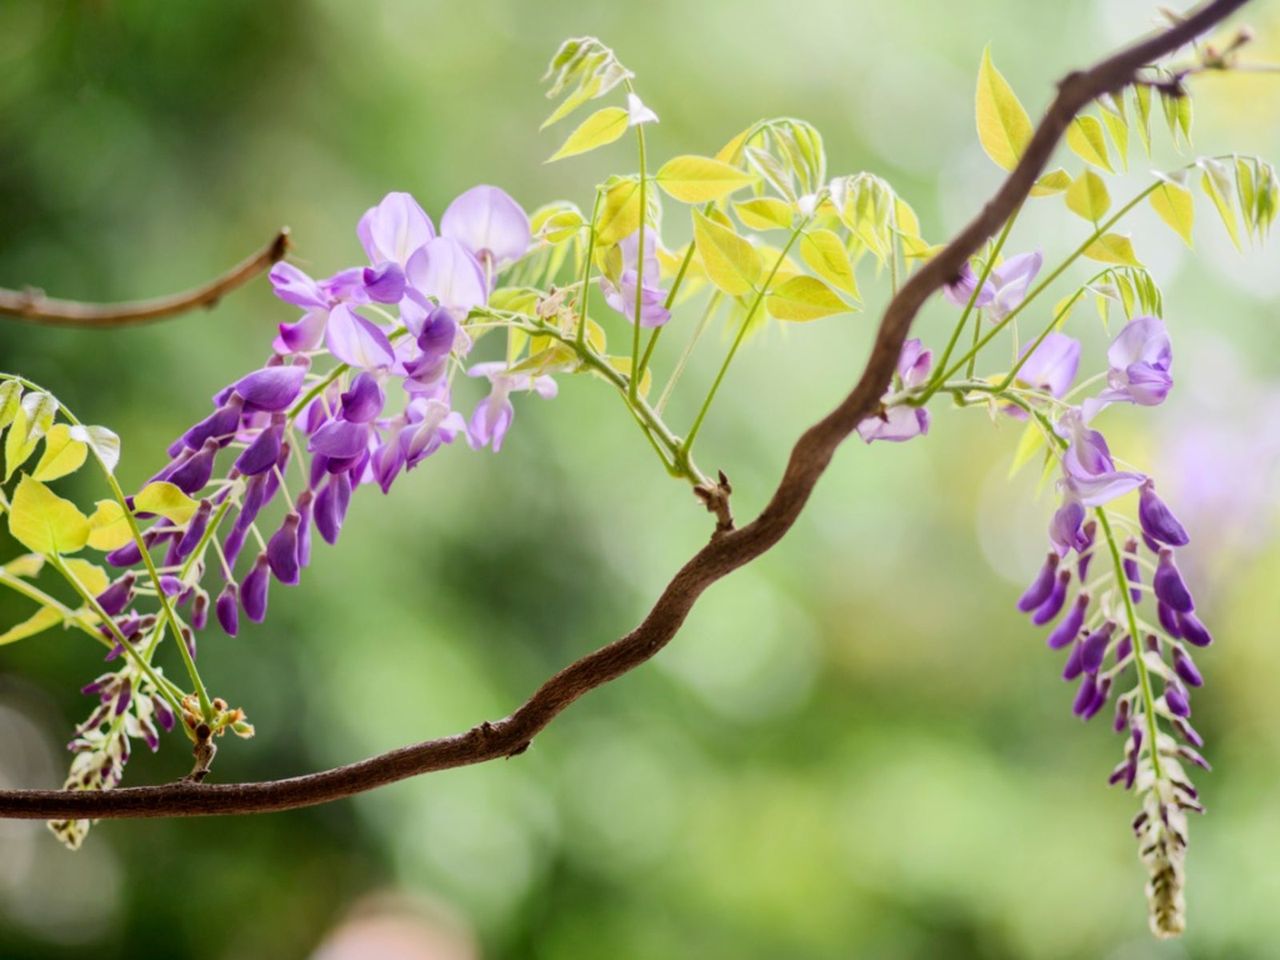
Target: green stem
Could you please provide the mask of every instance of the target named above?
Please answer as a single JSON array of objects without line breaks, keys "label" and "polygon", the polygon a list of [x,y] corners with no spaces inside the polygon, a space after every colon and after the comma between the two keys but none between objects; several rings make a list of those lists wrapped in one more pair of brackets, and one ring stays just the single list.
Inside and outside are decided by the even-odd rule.
[{"label": "green stem", "polygon": [[579,317],[576,334],[576,344],[580,347],[586,346],[586,333],[587,305],[599,214],[604,192],[597,188],[591,219],[588,225],[588,239],[584,258],[583,275],[581,284]]},{"label": "green stem", "polygon": [[647,216],[647,173],[646,144],[643,124],[638,124],[636,128],[639,170],[639,195],[640,219],[637,236],[636,269],[637,273],[635,289],[631,362],[630,372],[629,397],[634,402],[638,396],[638,389],[641,373],[640,366],[640,321],[644,287],[643,281]]},{"label": "green stem", "polygon": [[1028,294],[1025,299],[980,339],[976,345],[949,369],[943,370],[933,386],[925,392],[921,402],[927,401],[941,383],[951,378],[974,357],[1024,309],[1049,286],[1095,242],[1131,210],[1154,191],[1163,181],[1157,180],[1131,199],[1103,224],[1095,229],[1083,243],[1034,288]]},{"label": "green stem", "polygon": [[778,257],[761,287],[756,291],[756,295],[729,350],[681,448],[680,454],[682,458],[687,457],[699,432],[719,388],[768,289],[790,250],[809,222],[810,218],[806,217],[796,226]]},{"label": "green stem", "polygon": [[1096,507],[1094,513],[1105,538],[1114,563],[1117,584],[1125,606],[1127,620],[1134,652],[1134,660],[1143,701],[1150,755],[1152,761],[1154,774],[1158,780],[1162,777],[1157,740],[1158,730],[1154,708],[1154,695],[1148,669],[1144,659],[1145,648],[1138,627],[1136,615],[1127,582],[1120,550],[1111,529],[1110,523],[1104,510]]},{"label": "green stem", "polygon": [[994,267],[995,261],[1003,247],[1021,210],[1020,204],[1007,220],[995,244],[985,262],[981,273],[967,303],[937,364],[938,375],[934,378],[934,384],[940,384],[947,378],[942,375],[972,312],[973,312],[977,298]]},{"label": "green stem", "polygon": [[721,291],[715,290],[709,298],[703,313],[693,331],[672,373],[671,377],[660,395],[656,405],[657,412],[661,414],[673,390],[683,373],[695,347],[719,306],[722,296]]}]

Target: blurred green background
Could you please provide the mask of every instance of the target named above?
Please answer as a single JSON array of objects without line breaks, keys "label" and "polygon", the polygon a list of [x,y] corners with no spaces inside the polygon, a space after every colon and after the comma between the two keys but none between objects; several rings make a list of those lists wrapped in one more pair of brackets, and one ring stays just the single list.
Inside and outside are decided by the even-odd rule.
[{"label": "blurred green background", "polygon": [[[1035,568],[1052,504],[1029,475],[1005,481],[1018,429],[940,405],[926,441],[843,449],[790,538],[768,556],[712,589],[656,662],[578,703],[517,760],[428,776],[320,809],[260,818],[101,823],[73,856],[36,824],[0,822],[0,953],[2,957],[417,958],[1090,958],[1275,957],[1280,924],[1280,719],[1275,481],[1280,438],[1280,262],[1274,249],[1236,254],[1202,203],[1195,258],[1144,209],[1131,220],[1138,250],[1165,286],[1181,388],[1165,408],[1107,414],[1116,452],[1154,472],[1193,533],[1198,588],[1220,642],[1199,659],[1209,683],[1194,704],[1216,771],[1198,778],[1210,815],[1191,824],[1189,933],[1180,944],[1151,941],[1130,822],[1135,799],[1104,786],[1120,748],[1103,719],[1081,729],[1057,665],[1012,603]],[[359,259],[355,220],[389,189],[411,190],[433,216],[476,181],[501,184],[529,209],[561,196],[585,205],[597,179],[635,164],[628,144],[543,167],[559,140],[536,129],[548,109],[536,79],[561,38],[591,32],[614,46],[662,123],[649,134],[655,155],[712,151],[755,118],[802,115],[825,131],[832,172],[878,171],[918,208],[927,237],[941,240],[971,215],[998,177],[972,136],[972,81],[985,43],[1033,113],[1047,103],[1055,79],[1153,22],[1148,0],[689,2],[237,0],[2,0],[0,17],[0,284],[101,301],[158,294],[200,282],[291,225],[298,262],[322,276]],[[665,478],[619,404],[599,381],[565,378],[553,403],[518,397],[516,425],[500,457],[453,448],[398,483],[390,498],[362,491],[337,549],[320,546],[300,588],[273,590],[269,622],[232,640],[208,633],[199,662],[212,688],[247,709],[260,735],[221,750],[218,780],[270,778],[330,765],[504,715],[556,668],[629,629],[710,527],[686,491]],[[152,474],[169,439],[205,413],[210,394],[264,357],[276,322],[293,317],[260,279],[213,310],[149,328],[96,333],[0,325],[0,365],[45,383],[81,414],[122,434],[126,487]],[[796,434],[842,396],[856,374],[887,285],[864,274],[865,313],[761,334],[743,354],[701,439],[700,462],[731,475],[741,517],[763,504]],[[70,728],[89,708],[75,688],[100,672],[95,652],[73,637],[53,634],[0,651],[0,780],[17,787],[60,784]],[[1210,78],[1197,85],[1197,151],[1280,153],[1280,86],[1257,78]],[[1026,213],[1011,246],[1067,252],[1085,232],[1055,199]],[[718,362],[724,337],[710,336],[698,353],[672,418],[682,428]],[[171,736],[158,756],[136,755],[127,781],[156,782],[185,772],[185,748]],[[1280,58],[1280,4],[1266,0],[1248,9],[1260,57]],[[1084,310],[1075,326],[1096,369],[1106,338]],[[936,347],[955,313],[935,302],[919,330]],[[664,239],[682,242],[688,226],[670,205]],[[1156,165],[1179,164],[1161,130]],[[1135,145],[1134,186],[1151,166]],[[22,612],[0,596],[0,624]]]}]

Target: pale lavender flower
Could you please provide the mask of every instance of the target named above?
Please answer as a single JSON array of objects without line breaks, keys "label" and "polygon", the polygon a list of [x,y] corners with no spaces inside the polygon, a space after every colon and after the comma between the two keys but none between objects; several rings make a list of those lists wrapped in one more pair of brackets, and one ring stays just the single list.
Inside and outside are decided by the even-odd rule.
[{"label": "pale lavender flower", "polygon": [[393,192],[387,194],[378,205],[369,209],[361,218],[357,227],[357,235],[371,264],[378,265],[390,262],[404,269],[412,254],[436,236],[435,231],[430,218],[412,196],[404,192]]},{"label": "pale lavender flower", "polygon": [[472,188],[458,196],[446,210],[441,220],[441,235],[456,240],[473,256],[483,269],[485,278],[491,282],[497,271],[523,257],[531,242],[530,224],[526,213],[505,191],[493,186],[481,185]]},{"label": "pale lavender flower", "polygon": [[[1026,358],[1017,375],[1019,380],[1036,389],[1044,391],[1056,398],[1061,398],[1066,394],[1077,374],[1082,347],[1077,339],[1052,331],[1043,340],[1029,355],[1030,345],[1023,349],[1021,356]],[[1013,408],[1025,418],[1026,413],[1017,408]]]},{"label": "pale lavender flower", "polygon": [[988,319],[999,321],[1013,311],[1025,299],[1030,285],[1042,266],[1043,258],[1039,250],[1012,256],[991,271],[988,282],[992,290],[991,303],[986,307]]},{"label": "pale lavender flower", "polygon": [[[953,304],[960,307],[966,306],[978,285],[978,277],[970,264],[966,262],[956,277],[946,283],[943,288],[944,296]],[[988,306],[994,298],[994,290],[989,280],[984,282],[974,302],[975,307],[982,308]]]},{"label": "pale lavender flower", "polygon": [[1070,441],[1062,459],[1063,471],[1062,484],[1070,497],[1089,507],[1100,506],[1140,486],[1146,478],[1142,473],[1117,470],[1105,440],[1100,432],[1087,428],[1078,407],[1074,408],[1062,416],[1059,426]]},{"label": "pale lavender flower", "polygon": [[618,247],[622,260],[622,271],[616,283],[606,277],[601,277],[600,286],[608,305],[634,323],[636,319],[636,303],[637,281],[640,286],[640,326],[645,327],[662,326],[670,320],[670,312],[665,306],[666,292],[660,288],[660,267],[656,252],[655,230],[646,230],[643,263],[637,270],[638,230],[619,242]]},{"label": "pale lavender flower", "polygon": [[488,446],[498,453],[515,414],[508,395],[513,391],[532,390],[547,400],[555,397],[558,391],[555,381],[547,375],[534,376],[524,372],[511,372],[504,362],[488,362],[475,365],[466,371],[469,377],[487,377],[491,386],[490,393],[477,406],[467,426],[468,441],[475,450]]},{"label": "pale lavender flower", "polygon": [[1173,385],[1171,373],[1172,357],[1171,342],[1164,323],[1156,317],[1145,316],[1133,319],[1121,330],[1108,349],[1108,387],[1099,393],[1097,397],[1086,400],[1084,406],[1085,419],[1089,420],[1111,402],[1124,402],[1147,406],[1158,405],[1164,401]]},{"label": "pale lavender flower", "polygon": [[[927,433],[930,425],[930,414],[925,408],[899,404],[883,410],[882,415],[868,417],[858,424],[857,431],[862,439],[868,443],[878,440],[902,442]],[[905,341],[896,370],[904,390],[923,386],[928,381],[932,363],[932,352],[924,348],[920,340],[914,338]]]},{"label": "pale lavender flower", "polygon": [[489,296],[485,276],[480,264],[459,240],[442,236],[428,241],[411,256],[406,267],[406,276],[410,287],[451,310],[457,319],[462,319],[473,308],[484,304]]}]

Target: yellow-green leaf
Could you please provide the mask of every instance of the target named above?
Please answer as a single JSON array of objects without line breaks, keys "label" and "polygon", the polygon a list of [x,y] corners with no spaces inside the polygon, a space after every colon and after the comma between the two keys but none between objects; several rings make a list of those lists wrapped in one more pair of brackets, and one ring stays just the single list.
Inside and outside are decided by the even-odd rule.
[{"label": "yellow-green leaf", "polygon": [[89,533],[89,522],[74,504],[50,491],[43,483],[25,475],[19,483],[13,497],[9,517],[9,529],[14,538],[30,550],[49,556],[56,554],[74,554],[86,544]]},{"label": "yellow-green leaf", "polygon": [[1008,478],[1012,479],[1045,445],[1045,438],[1039,423],[1032,419],[1026,426],[1021,436],[1008,473]]},{"label": "yellow-green leaf", "polygon": [[846,247],[837,234],[827,229],[813,229],[803,236],[800,242],[800,258],[819,276],[835,287],[855,297],[859,296],[853,267]]},{"label": "yellow-green leaf", "polygon": [[1202,158],[1199,162],[1203,169],[1201,184],[1203,190],[1214,205],[1235,247],[1241,250],[1241,242],[1232,199],[1233,194],[1230,177],[1224,164],[1211,158]]},{"label": "yellow-green leaf", "polygon": [[23,396],[5,441],[6,481],[31,456],[39,442],[52,425],[58,404],[52,396],[46,393],[34,392]]},{"label": "yellow-green leaf", "polygon": [[40,608],[37,612],[26,620],[15,625],[0,635],[0,645],[4,645],[30,637],[62,622],[63,618],[61,612],[52,607],[45,606]]},{"label": "yellow-green leaf", "polygon": [[44,451],[32,474],[35,479],[46,482],[68,475],[81,467],[87,458],[88,448],[86,444],[70,438],[71,429],[67,424],[59,423],[50,428],[44,439]]},{"label": "yellow-green leaf", "polygon": [[1109,172],[1114,172],[1111,164],[1103,126],[1098,119],[1090,115],[1076,117],[1068,129],[1065,139],[1068,147],[1082,159],[1091,164]]},{"label": "yellow-green leaf", "polygon": [[21,404],[22,394],[22,386],[18,382],[10,380],[0,381],[0,432],[14,421]]},{"label": "yellow-green leaf", "polygon": [[134,497],[133,504],[136,513],[159,514],[177,525],[185,524],[198,508],[198,503],[173,484],[165,481],[157,481],[147,485]]},{"label": "yellow-green leaf", "polygon": [[805,322],[844,312],[852,312],[853,308],[842,300],[828,285],[814,277],[802,275],[792,277],[775,287],[766,299],[769,314],[780,320]]},{"label": "yellow-green leaf", "polygon": [[694,210],[693,215],[694,242],[708,277],[720,290],[731,296],[739,296],[753,290],[762,273],[762,261],[760,255],[749,242],[727,227]]},{"label": "yellow-green leaf", "polygon": [[1108,233],[1100,237],[1088,246],[1084,252],[1085,256],[1098,262],[1130,266],[1143,266],[1136,256],[1130,237],[1112,233]]},{"label": "yellow-green leaf", "polygon": [[94,453],[108,473],[113,473],[119,461],[121,444],[118,435],[106,427],[93,425],[75,425],[70,428],[70,439],[86,444]]},{"label": "yellow-green leaf", "polygon": [[641,220],[640,195],[638,180],[631,178],[626,178],[618,181],[606,191],[597,223],[597,243],[604,247],[614,244],[637,230]]},{"label": "yellow-green leaf", "polygon": [[1103,179],[1091,170],[1086,169],[1074,181],[1066,193],[1065,201],[1069,209],[1083,218],[1094,223],[1099,222],[1109,209],[1111,202],[1108,190]]},{"label": "yellow-green leaf", "polygon": [[1142,84],[1135,86],[1134,91],[1139,135],[1144,147],[1144,151],[1149,158],[1151,152],[1151,134],[1150,127],[1151,93],[1150,87]]},{"label": "yellow-green leaf", "polygon": [[85,588],[86,592],[95,597],[103,592],[111,582],[110,576],[100,567],[87,560],[72,557],[66,559],[61,563],[74,577],[79,584]]},{"label": "yellow-green leaf", "polygon": [[783,200],[772,197],[759,197],[734,204],[734,211],[740,220],[746,227],[756,230],[781,229],[790,229],[793,221],[793,208]]},{"label": "yellow-green leaf", "polygon": [[1164,222],[1180,236],[1189,247],[1192,242],[1192,232],[1194,221],[1194,203],[1190,191],[1180,184],[1164,179],[1150,196],[1149,201],[1152,207]]},{"label": "yellow-green leaf", "polygon": [[976,115],[978,136],[983,149],[996,164],[1010,171],[1016,165],[1032,136],[1033,130],[1028,114],[1001,73],[992,65],[989,47],[984,51],[980,67],[976,95]]},{"label": "yellow-green leaf", "polygon": [[675,199],[687,203],[703,203],[718,200],[754,182],[756,178],[748,172],[716,159],[693,155],[683,155],[672,158],[658,171],[656,179],[662,190]]},{"label": "yellow-green leaf", "polygon": [[24,578],[36,577],[44,567],[45,559],[41,554],[30,553],[21,555],[3,566],[3,571],[13,576]]},{"label": "yellow-green leaf", "polygon": [[742,149],[749,135],[757,127],[754,125],[745,129],[733,138],[717,152],[715,159],[725,163],[733,163],[741,158]]},{"label": "yellow-green leaf", "polygon": [[1035,183],[1030,192],[1031,196],[1038,197],[1052,195],[1063,192],[1070,187],[1073,181],[1069,173],[1061,167],[1043,174]]},{"label": "yellow-green leaf", "polygon": [[628,126],[628,112],[622,107],[605,107],[588,116],[569,136],[563,144],[546,162],[550,162],[584,153],[615,141],[624,135]]},{"label": "yellow-green leaf", "polygon": [[131,528],[120,504],[113,500],[99,500],[94,513],[89,517],[90,531],[87,543],[94,549],[107,552],[120,548],[133,539]]}]

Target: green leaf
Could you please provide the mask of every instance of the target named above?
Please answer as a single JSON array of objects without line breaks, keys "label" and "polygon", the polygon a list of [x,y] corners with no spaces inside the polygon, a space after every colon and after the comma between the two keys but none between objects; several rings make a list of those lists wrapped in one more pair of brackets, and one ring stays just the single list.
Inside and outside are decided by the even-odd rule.
[{"label": "green leaf", "polygon": [[1160,93],[1161,103],[1170,134],[1176,145],[1181,141],[1191,145],[1192,106],[1190,96],[1184,93],[1180,94],[1171,93],[1162,89]]},{"label": "green leaf", "polygon": [[1253,168],[1245,158],[1237,158],[1235,163],[1237,196],[1242,216],[1247,230],[1252,238],[1256,232],[1255,212],[1256,190]]},{"label": "green leaf", "polygon": [[596,228],[597,242],[601,247],[606,247],[633,233],[638,229],[641,219],[639,182],[634,178],[622,178],[606,190]]},{"label": "green leaf", "polygon": [[813,229],[801,238],[799,249],[801,259],[819,276],[838,289],[858,299],[859,293],[852,264],[846,247],[837,234],[827,229]]},{"label": "green leaf", "polygon": [[62,565],[72,574],[80,585],[85,588],[86,592],[95,597],[100,594],[109,586],[111,579],[105,570],[89,561],[79,558],[72,557],[62,561]]},{"label": "green leaf", "polygon": [[998,165],[1007,170],[1013,169],[1030,141],[1033,130],[1028,114],[1001,73],[992,64],[989,47],[984,50],[979,72],[976,95],[976,118],[979,141],[987,155]]},{"label": "green leaf", "polygon": [[1123,170],[1128,170],[1128,156],[1129,126],[1124,105],[1123,90],[1118,96],[1104,95],[1100,100],[1102,121],[1115,146]]},{"label": "green leaf", "polygon": [[683,155],[672,158],[658,171],[656,179],[662,190],[675,199],[687,203],[702,203],[716,201],[754,182],[756,178],[745,171],[722,161],[695,155]]},{"label": "green leaf", "polygon": [[1065,139],[1068,147],[1082,159],[1091,164],[1109,172],[1114,172],[1110,162],[1103,125],[1092,115],[1085,115],[1076,118],[1068,129]]},{"label": "green leaf", "polygon": [[1073,182],[1069,173],[1060,167],[1041,176],[1035,183],[1029,194],[1034,197],[1053,195],[1067,190]]},{"label": "green leaf", "polygon": [[29,553],[21,555],[0,567],[6,573],[16,577],[29,578],[37,576],[45,566],[45,559],[41,554]]},{"label": "green leaf", "polygon": [[628,113],[623,107],[604,107],[588,117],[572,132],[563,144],[546,162],[550,162],[585,153],[604,145],[614,142],[624,135],[628,127]]},{"label": "green leaf", "polygon": [[34,479],[47,482],[67,475],[79,469],[87,459],[88,445],[71,438],[71,427],[64,423],[58,423],[51,428],[44,438],[44,451],[32,474]]},{"label": "green leaf", "polygon": [[756,230],[781,229],[791,229],[793,221],[793,208],[783,200],[771,197],[759,197],[734,204],[734,212],[746,227]]},{"label": "green leaf", "polygon": [[9,426],[14,420],[20,408],[23,390],[22,385],[15,381],[9,380],[0,381],[0,432]]},{"label": "green leaf", "polygon": [[1100,237],[1088,246],[1084,252],[1084,256],[1099,262],[1120,265],[1142,267],[1141,262],[1137,259],[1130,237],[1112,233],[1108,233]]},{"label": "green leaf", "polygon": [[108,473],[113,473],[119,461],[121,445],[119,436],[106,427],[93,425],[75,425],[70,428],[70,439],[86,444],[94,453]]},{"label": "green leaf", "polygon": [[1151,134],[1150,125],[1151,103],[1151,87],[1139,83],[1134,89],[1139,135],[1144,147],[1145,154],[1150,158],[1151,152]]},{"label": "green leaf", "polygon": [[1164,222],[1180,236],[1188,246],[1192,246],[1192,230],[1194,222],[1194,205],[1192,196],[1189,190],[1180,184],[1169,180],[1163,180],[1150,196],[1149,201],[1152,207]]},{"label": "green leaf", "polygon": [[48,393],[32,392],[22,397],[21,403],[5,441],[6,481],[31,456],[39,442],[51,426],[58,407],[57,401]]},{"label": "green leaf", "polygon": [[15,625],[0,635],[0,645],[12,643],[30,637],[62,622],[63,618],[62,613],[54,607],[45,606],[40,608],[37,612],[27,619]]},{"label": "green leaf", "polygon": [[1031,420],[1026,424],[1013,457],[1007,477],[1011,479],[1045,447],[1045,440],[1042,430],[1038,422]]},{"label": "green leaf", "polygon": [[835,314],[854,311],[852,307],[844,302],[827,284],[814,277],[800,275],[789,278],[771,291],[767,298],[767,307],[770,314],[779,320],[799,322],[807,322]]},{"label": "green leaf", "polygon": [[1206,157],[1198,161],[1203,171],[1201,179],[1201,188],[1214,205],[1236,249],[1242,249],[1238,225],[1233,204],[1234,193],[1230,174],[1225,164],[1219,161]]},{"label": "green leaf", "polygon": [[178,525],[185,524],[198,509],[198,503],[173,484],[165,481],[157,481],[147,485],[133,499],[134,512],[140,514],[158,514]]},{"label": "green leaf", "polygon": [[1069,209],[1083,218],[1095,224],[1101,220],[1110,207],[1111,202],[1108,190],[1103,179],[1091,170],[1086,169],[1075,180],[1067,191],[1065,200]]},{"label": "green leaf", "polygon": [[763,267],[760,255],[750,243],[730,229],[694,210],[693,215],[694,242],[708,277],[715,286],[730,296],[740,296],[754,289],[760,278]]},{"label": "green leaf", "polygon": [[84,547],[89,535],[89,522],[73,503],[54,494],[40,481],[24,476],[19,483],[13,497],[9,517],[9,529],[14,538],[30,550],[47,556],[72,554]]}]

